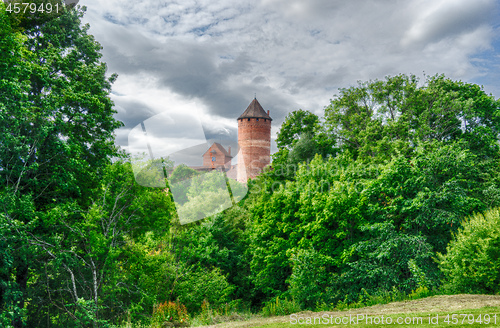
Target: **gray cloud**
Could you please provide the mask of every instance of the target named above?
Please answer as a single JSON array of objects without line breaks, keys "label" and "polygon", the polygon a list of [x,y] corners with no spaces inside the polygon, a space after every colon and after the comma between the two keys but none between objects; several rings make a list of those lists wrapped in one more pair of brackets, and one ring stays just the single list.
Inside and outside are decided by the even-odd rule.
[{"label": "gray cloud", "polygon": [[124,99],[124,97],[117,96],[113,96],[113,100],[115,104],[115,109],[118,112],[115,117],[119,120],[123,122],[126,127],[132,127],[147,119],[155,114],[155,111],[146,104],[136,100]]},{"label": "gray cloud", "polygon": [[119,73],[119,80],[113,89],[122,96],[114,95],[120,117],[130,129],[135,122],[162,110],[161,103],[174,96],[187,101],[196,100],[213,122],[225,120],[220,126],[236,128],[236,119],[251,101],[255,92],[263,107],[271,111],[274,132],[290,111],[303,108],[320,114],[338,88],[355,85],[357,80],[368,80],[401,73],[431,74],[445,73],[448,77],[493,85],[499,74],[492,55],[479,64],[473,56],[490,48],[495,35],[494,21],[498,19],[498,4],[493,0],[442,0],[398,1],[263,0],[259,2],[223,0],[204,2],[146,0],[138,2],[84,0],[80,3],[89,7],[88,14],[85,19],[91,24],[91,33],[104,45],[103,60],[107,61],[110,71]]},{"label": "gray cloud", "polygon": [[412,25],[401,42],[406,45],[411,44],[423,45],[436,42],[445,38],[452,38],[459,35],[473,31],[483,25],[487,25],[491,18],[495,8],[495,2],[492,0],[479,0],[474,2],[463,0],[453,0],[434,4],[428,9],[418,15]]}]

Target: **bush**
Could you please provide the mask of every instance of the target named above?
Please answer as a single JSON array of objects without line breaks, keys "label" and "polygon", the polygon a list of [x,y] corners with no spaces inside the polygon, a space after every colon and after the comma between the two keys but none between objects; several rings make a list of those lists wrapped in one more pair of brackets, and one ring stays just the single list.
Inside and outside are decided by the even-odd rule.
[{"label": "bush", "polygon": [[453,237],[447,248],[447,255],[438,254],[440,263],[440,267],[446,278],[446,282],[445,287],[452,292],[459,293],[496,293],[500,292],[500,214],[499,207],[488,211],[483,214],[476,214],[463,222],[462,227]]},{"label": "bush", "polygon": [[193,318],[192,324],[193,326],[204,325],[212,325],[232,321],[239,321],[247,319],[251,317],[252,315],[247,306],[240,301],[242,300],[235,300],[225,304],[225,305],[218,308],[213,308],[207,300],[204,300],[201,306],[201,312],[197,316]]},{"label": "bush", "polygon": [[265,304],[262,310],[263,316],[280,316],[287,315],[301,311],[300,305],[293,299],[289,301],[286,297],[282,300],[276,297],[276,299],[270,301]]},{"label": "bush", "polygon": [[215,308],[220,308],[221,306],[229,301],[229,296],[235,288],[229,284],[225,276],[221,273],[220,269],[216,268],[211,271],[200,270],[189,274],[180,283],[177,291],[178,299],[184,304],[185,304],[190,313],[196,313],[200,312],[204,299],[208,302]]},{"label": "bush", "polygon": [[152,327],[157,328],[168,326],[181,327],[185,327],[189,326],[189,318],[186,307],[180,303],[168,301],[163,303],[159,305],[154,309],[152,321]]},{"label": "bush", "polygon": [[332,265],[332,258],[321,254],[314,250],[299,250],[291,256],[292,268],[292,273],[288,280],[290,287],[289,291],[293,298],[299,303],[301,307],[311,309],[319,302],[326,302],[331,301],[329,290],[331,289],[331,282],[334,278],[334,274],[329,272],[329,269]]}]

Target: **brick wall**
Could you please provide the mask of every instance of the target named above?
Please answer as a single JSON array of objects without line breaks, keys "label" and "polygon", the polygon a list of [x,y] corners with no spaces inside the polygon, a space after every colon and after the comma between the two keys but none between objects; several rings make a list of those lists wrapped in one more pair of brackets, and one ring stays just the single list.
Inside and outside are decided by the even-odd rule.
[{"label": "brick wall", "polygon": [[[213,144],[209,149],[203,156],[203,166],[212,167],[217,167],[224,166],[227,168],[229,168],[231,164],[231,157],[226,156],[218,149]],[[216,153],[212,155],[211,151],[214,150],[215,148]],[[212,157],[216,158],[216,162],[212,162]]]},{"label": "brick wall", "polygon": [[[271,130],[271,120],[260,118],[245,118],[243,119],[238,119],[238,143],[240,150],[238,157],[238,181],[245,181],[254,178],[261,173],[262,169],[270,163],[270,152]],[[239,164],[244,162],[244,165]]]}]

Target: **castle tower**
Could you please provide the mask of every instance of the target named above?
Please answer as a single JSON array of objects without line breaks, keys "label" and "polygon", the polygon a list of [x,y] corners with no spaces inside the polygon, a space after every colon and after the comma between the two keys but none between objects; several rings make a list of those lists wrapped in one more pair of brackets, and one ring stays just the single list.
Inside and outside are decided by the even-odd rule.
[{"label": "castle tower", "polygon": [[270,164],[271,123],[272,119],[269,115],[269,111],[265,112],[255,97],[248,107],[238,119],[238,143],[240,150],[238,154],[237,180],[241,182],[245,182],[249,179],[254,178],[261,173],[264,167]]}]

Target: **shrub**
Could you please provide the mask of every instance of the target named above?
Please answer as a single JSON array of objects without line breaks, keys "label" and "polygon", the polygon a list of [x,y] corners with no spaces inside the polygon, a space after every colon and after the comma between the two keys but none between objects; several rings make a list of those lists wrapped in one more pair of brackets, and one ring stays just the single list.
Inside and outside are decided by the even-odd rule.
[{"label": "shrub", "polygon": [[185,306],[176,302],[168,301],[158,305],[153,312],[152,327],[157,328],[164,327],[165,325],[169,326],[180,327],[185,327],[189,326],[189,317]]},{"label": "shrub", "polygon": [[178,299],[184,304],[185,304],[190,313],[196,313],[200,311],[202,304],[204,300],[208,301],[214,308],[220,308],[221,306],[229,301],[229,296],[233,290],[235,288],[229,284],[225,276],[221,273],[220,269],[216,268],[210,271],[201,270],[187,274],[179,284],[177,291]]},{"label": "shrub", "polygon": [[453,292],[464,293],[496,293],[500,292],[500,214],[499,207],[488,211],[483,214],[476,214],[463,222],[462,227],[453,237],[447,248],[447,255],[437,254],[440,262],[440,267],[446,278],[446,282],[445,287]]},{"label": "shrub", "polygon": [[301,311],[300,305],[293,299],[289,301],[286,297],[284,299],[280,299],[277,296],[276,299],[265,303],[264,308],[263,306],[262,312],[263,316],[280,316],[287,315]]},{"label": "shrub", "polygon": [[288,280],[290,287],[289,291],[293,298],[304,308],[312,308],[319,302],[325,302],[332,301],[328,291],[331,289],[331,281],[335,278],[333,274],[328,271],[331,266],[332,258],[321,254],[315,250],[299,250],[291,256],[292,269],[292,273]]},{"label": "shrub", "polygon": [[218,308],[212,308],[211,304],[206,300],[204,300],[201,306],[201,312],[197,316],[193,318],[192,324],[193,326],[204,325],[212,325],[232,321],[239,321],[247,319],[252,316],[251,312],[242,304],[241,300],[235,300],[225,304],[225,305]]}]

